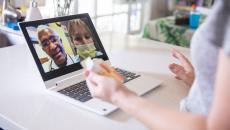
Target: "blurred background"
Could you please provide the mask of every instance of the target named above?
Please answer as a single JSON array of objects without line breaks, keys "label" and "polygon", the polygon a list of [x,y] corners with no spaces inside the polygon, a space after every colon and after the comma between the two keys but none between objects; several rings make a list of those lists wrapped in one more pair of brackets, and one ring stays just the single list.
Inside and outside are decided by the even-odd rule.
[{"label": "blurred background", "polygon": [[[89,13],[98,32],[115,32],[135,35],[150,39],[189,47],[190,40],[193,34],[195,29],[191,29],[188,22],[182,20],[182,24],[178,24],[178,22],[176,22],[176,18],[180,17],[184,18],[189,16],[190,12],[196,10],[191,6],[195,4],[199,9],[202,15],[200,21],[203,22],[204,21],[208,11],[212,6],[215,0],[0,0],[1,10],[0,12],[3,16],[4,8],[4,1],[10,2],[8,3],[13,7],[20,11],[21,15],[25,18],[27,14],[30,7],[30,2],[35,1],[40,12],[41,12],[42,18],[48,18],[67,15],[82,13]],[[179,32],[178,36],[170,36]],[[183,37],[178,39],[179,35],[183,35]],[[4,19],[1,17],[1,21]]]}]

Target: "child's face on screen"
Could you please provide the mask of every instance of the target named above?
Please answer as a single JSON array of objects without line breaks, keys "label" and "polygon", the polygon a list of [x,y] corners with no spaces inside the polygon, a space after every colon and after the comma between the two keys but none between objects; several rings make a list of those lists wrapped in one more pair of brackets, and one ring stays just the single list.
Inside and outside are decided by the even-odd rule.
[{"label": "child's face on screen", "polygon": [[84,25],[80,24],[76,24],[72,27],[75,28],[72,30],[74,30],[71,37],[72,37],[73,43],[76,45],[82,45],[86,44],[93,43],[93,39],[90,32],[88,31]]}]

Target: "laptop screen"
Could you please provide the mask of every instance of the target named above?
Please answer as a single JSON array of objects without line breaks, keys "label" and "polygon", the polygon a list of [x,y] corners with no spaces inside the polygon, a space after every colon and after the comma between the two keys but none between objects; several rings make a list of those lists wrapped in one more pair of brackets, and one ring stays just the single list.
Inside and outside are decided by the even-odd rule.
[{"label": "laptop screen", "polygon": [[92,22],[88,14],[80,14],[76,15],[54,18],[41,20],[28,22],[24,22],[20,23],[21,29],[26,39],[28,45],[36,62],[38,68],[42,76],[44,81],[75,71],[82,69],[80,62],[88,57],[95,58],[95,57],[99,58],[103,58],[104,60],[108,60],[108,58],[103,47],[94,27]]}]

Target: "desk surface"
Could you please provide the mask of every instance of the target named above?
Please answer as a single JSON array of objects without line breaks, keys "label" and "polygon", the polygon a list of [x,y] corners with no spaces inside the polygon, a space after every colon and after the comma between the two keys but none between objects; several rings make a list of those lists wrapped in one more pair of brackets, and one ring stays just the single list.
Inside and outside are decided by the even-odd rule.
[{"label": "desk surface", "polygon": [[[0,50],[0,57],[1,61],[0,66],[0,81],[1,85],[0,96],[0,121],[6,118],[11,121],[27,129],[36,130],[71,130],[75,129],[84,130],[96,129],[105,130],[145,130],[146,128],[136,120],[119,109],[106,117],[101,116],[74,106],[58,98],[47,94],[42,80],[27,46],[25,45],[18,45],[6,48]],[[113,65],[119,67],[132,71],[142,73],[163,80],[163,84],[159,87],[143,96],[145,98],[151,101],[157,102],[162,105],[169,108],[175,109],[179,109],[179,101],[188,93],[188,87],[173,78],[173,74],[169,71],[168,66],[171,63],[176,61],[171,56],[170,51],[172,48],[176,48],[186,55],[189,56],[189,49],[184,48],[140,38],[119,34],[107,33],[109,34],[101,34],[102,41]]]}]

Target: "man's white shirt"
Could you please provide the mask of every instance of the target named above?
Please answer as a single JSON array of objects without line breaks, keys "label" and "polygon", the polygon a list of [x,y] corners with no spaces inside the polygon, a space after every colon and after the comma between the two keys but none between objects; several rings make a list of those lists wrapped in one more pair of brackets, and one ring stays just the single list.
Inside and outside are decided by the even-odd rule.
[{"label": "man's white shirt", "polygon": [[[45,72],[49,72],[55,70],[59,68],[51,58],[49,58],[51,59],[47,62],[43,64],[42,65]],[[67,62],[66,66],[71,65],[75,63],[79,63],[80,62],[80,58],[77,57],[79,56],[75,56],[67,54]]]}]

